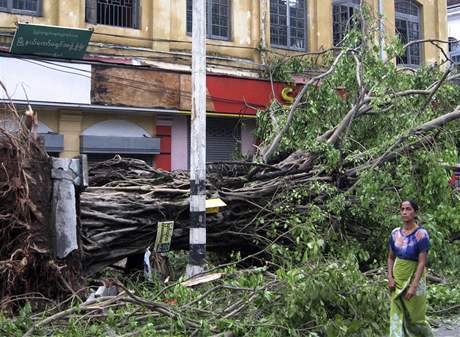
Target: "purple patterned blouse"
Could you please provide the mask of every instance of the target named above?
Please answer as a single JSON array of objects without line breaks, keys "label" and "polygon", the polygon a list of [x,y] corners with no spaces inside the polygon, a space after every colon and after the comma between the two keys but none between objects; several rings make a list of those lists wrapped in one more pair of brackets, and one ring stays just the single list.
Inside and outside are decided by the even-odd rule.
[{"label": "purple patterned blouse", "polygon": [[396,257],[403,259],[409,260],[418,261],[418,257],[420,252],[424,252],[429,250],[430,243],[429,238],[428,232],[423,227],[418,227],[410,234],[406,236],[403,232],[402,228],[398,227],[393,230],[390,236],[389,242],[389,246],[392,251]]}]

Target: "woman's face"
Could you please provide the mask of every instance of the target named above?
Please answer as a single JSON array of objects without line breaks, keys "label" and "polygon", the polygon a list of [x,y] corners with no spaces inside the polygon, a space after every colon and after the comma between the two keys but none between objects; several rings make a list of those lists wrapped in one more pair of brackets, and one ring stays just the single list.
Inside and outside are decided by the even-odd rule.
[{"label": "woman's face", "polygon": [[414,220],[415,218],[416,213],[412,206],[411,206],[410,202],[406,201],[405,201],[401,204],[400,209],[400,215],[404,222],[410,222]]}]

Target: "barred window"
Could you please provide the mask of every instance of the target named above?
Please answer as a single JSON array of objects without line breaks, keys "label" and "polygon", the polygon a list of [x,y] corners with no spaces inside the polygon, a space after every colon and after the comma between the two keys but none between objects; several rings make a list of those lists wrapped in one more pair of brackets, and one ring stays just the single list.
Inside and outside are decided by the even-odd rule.
[{"label": "barred window", "polygon": [[[207,37],[211,39],[228,40],[230,39],[230,17],[231,7],[230,0],[206,0],[206,23]],[[193,7],[192,0],[187,0],[186,19],[186,27],[187,33],[192,34],[192,17]]]},{"label": "barred window", "polygon": [[139,28],[139,0],[86,0],[86,21],[90,23],[132,28]]},{"label": "barred window", "polygon": [[[395,0],[395,12],[396,20],[395,25],[396,29],[396,33],[400,38],[403,44],[405,44],[412,41],[421,39],[420,18],[420,7],[415,0]],[[421,44],[415,44],[410,46],[405,50],[405,54],[397,58],[397,64],[402,64],[416,66],[421,64]]]},{"label": "barred window", "polygon": [[0,0],[0,11],[5,12],[28,15],[32,15],[37,16],[41,15],[41,0]]},{"label": "barred window", "polygon": [[333,43],[336,47],[345,37],[352,27],[353,28],[356,24],[359,28],[360,22],[353,17],[359,11],[360,5],[360,0],[334,0],[333,7]]},{"label": "barred window", "polygon": [[306,20],[307,16],[306,5],[306,0],[270,0],[270,40],[272,46],[300,50],[306,50]]}]

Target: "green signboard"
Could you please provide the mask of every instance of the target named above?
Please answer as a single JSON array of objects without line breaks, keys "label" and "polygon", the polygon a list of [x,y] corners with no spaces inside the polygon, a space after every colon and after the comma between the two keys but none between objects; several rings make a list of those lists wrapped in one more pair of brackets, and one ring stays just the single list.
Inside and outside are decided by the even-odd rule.
[{"label": "green signboard", "polygon": [[92,35],[92,31],[87,29],[79,29],[54,26],[26,24],[19,23],[17,27],[11,47],[10,52],[14,54],[33,55],[70,59],[82,59],[86,51],[90,39]]}]

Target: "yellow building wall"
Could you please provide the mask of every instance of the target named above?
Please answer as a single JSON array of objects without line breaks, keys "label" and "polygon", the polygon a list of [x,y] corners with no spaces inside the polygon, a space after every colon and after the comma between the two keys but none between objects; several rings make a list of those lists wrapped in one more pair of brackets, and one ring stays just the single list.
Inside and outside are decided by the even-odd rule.
[{"label": "yellow building wall", "polygon": [[[88,52],[161,59],[174,62],[190,63],[191,59],[177,53],[191,54],[191,36],[186,33],[186,0],[141,0],[140,21],[140,29],[124,28],[102,25],[94,25],[85,22],[85,0],[43,0],[42,16],[27,16],[0,12],[0,27],[15,27],[16,22],[23,22],[81,28],[90,28],[95,30]],[[265,61],[259,47],[270,49],[270,0],[231,0],[231,32],[229,41],[207,39],[207,52],[210,57],[208,64],[231,67],[235,66],[250,69]],[[127,114],[104,114],[79,111],[62,111],[44,110],[39,112],[39,118],[50,128],[64,135],[64,152],[60,155],[67,157],[78,155],[80,147],[79,137],[82,131],[97,122],[109,119],[122,119],[133,122],[155,135],[155,118],[151,116],[135,116]],[[332,0],[307,0],[307,51],[323,50],[332,46]],[[423,38],[447,40],[447,17],[446,0],[418,0],[422,10],[422,30]],[[386,39],[393,39],[395,32],[395,17],[394,0],[383,0],[384,8],[384,23]],[[439,62],[442,54],[433,45],[425,44],[422,49],[424,62],[428,63]],[[378,0],[365,0],[370,6],[377,18]],[[283,49],[272,49],[277,52],[288,55],[296,52]],[[124,48],[114,48],[113,45],[124,46]]]},{"label": "yellow building wall", "polygon": [[[24,22],[94,29],[93,43],[88,50],[93,53],[103,53],[151,58],[168,57],[178,62],[191,62],[174,59],[173,52],[182,52],[191,53],[191,36],[186,33],[186,0],[141,0],[140,29],[123,28],[111,26],[89,24],[85,22],[85,0],[43,0],[43,15],[39,17],[0,13],[0,27],[13,27],[17,21]],[[231,66],[241,60],[249,60],[256,63],[245,67],[251,68],[261,61],[261,54],[257,48],[264,43],[269,48],[270,34],[269,0],[232,0],[231,5],[231,37],[229,41],[212,40],[208,39],[207,51],[210,56],[220,56],[231,58],[226,61],[218,58],[210,59],[209,63]],[[307,0],[307,39],[308,51],[316,51],[331,47],[332,43],[332,0]],[[447,39],[447,23],[446,0],[419,0],[422,10],[422,29],[424,38]],[[394,0],[384,0],[385,33],[390,39],[394,34]],[[434,46],[426,45],[423,49],[425,63],[439,61],[441,55]],[[373,9],[376,17],[378,0],[365,0]],[[131,48],[113,48],[106,44],[130,46]],[[282,53],[292,53],[283,49],[278,49]]]},{"label": "yellow building wall", "polygon": [[57,113],[55,111],[45,110],[38,110],[37,113],[39,121],[43,123],[55,132],[58,132],[59,126],[59,122]]}]

